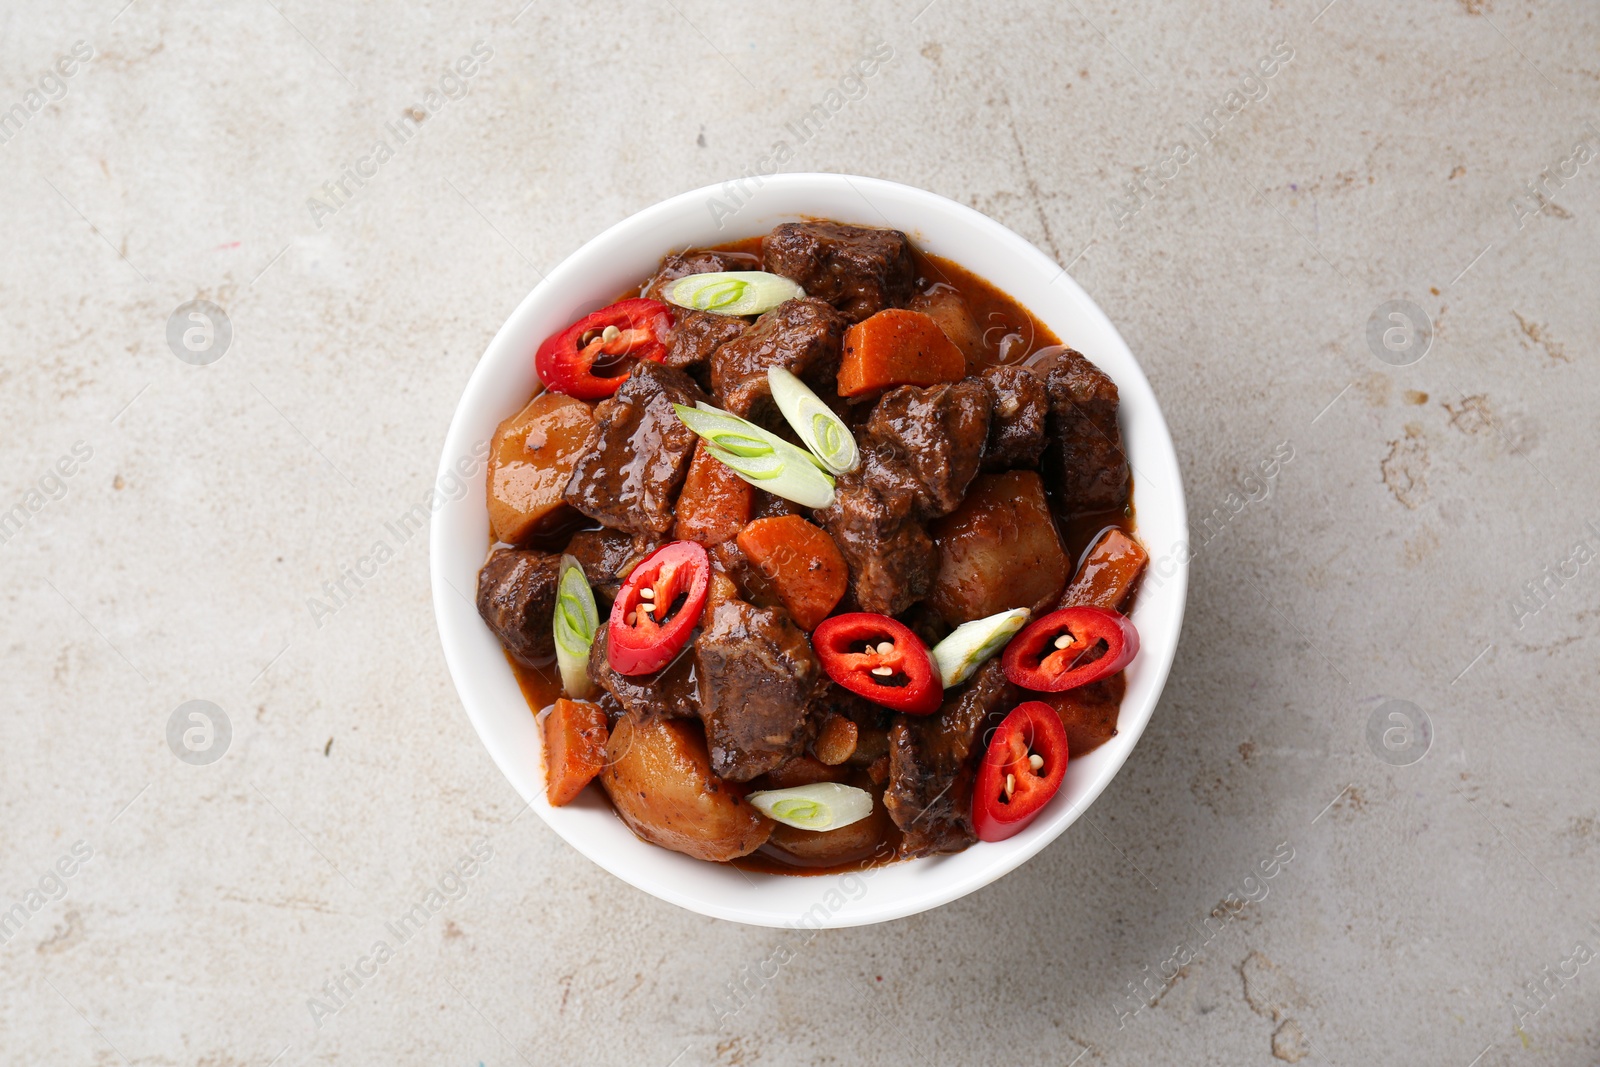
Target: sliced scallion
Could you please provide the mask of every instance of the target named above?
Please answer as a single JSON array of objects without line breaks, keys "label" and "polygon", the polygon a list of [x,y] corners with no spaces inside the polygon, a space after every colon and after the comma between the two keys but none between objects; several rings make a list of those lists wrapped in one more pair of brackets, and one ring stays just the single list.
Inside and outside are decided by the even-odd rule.
[{"label": "sliced scallion", "polygon": [[553,631],[557,663],[565,692],[573,699],[585,699],[594,693],[594,684],[588,673],[589,654],[599,623],[596,601],[581,564],[572,555],[563,555],[558,578],[557,601],[553,621]]},{"label": "sliced scallion", "polygon": [[930,651],[946,688],[959,684],[971,676],[981,664],[1001,650],[1027,622],[1031,613],[1028,608],[1018,608],[966,623],[958,627]]},{"label": "sliced scallion", "polygon": [[784,416],[801,440],[827,469],[837,475],[853,470],[859,464],[859,452],[853,434],[841,419],[800,379],[785,368],[775,366],[768,369],[768,378],[772,396]]},{"label": "sliced scallion", "polygon": [[696,274],[685,276],[667,285],[663,293],[668,301],[681,307],[733,316],[758,315],[774,308],[788,300],[804,296],[804,290],[792,280],[765,271],[736,271]]},{"label": "sliced scallion", "polygon": [[871,815],[873,804],[871,794],[863,789],[837,783],[825,782],[802,786],[754,792],[745,798],[759,811],[778,822],[804,830],[821,831],[834,830],[857,822]]},{"label": "sliced scallion", "polygon": [[687,426],[707,442],[709,453],[745,480],[767,491],[810,508],[828,507],[834,499],[834,479],[810,453],[787,442],[757,425],[703,402],[694,408],[674,404],[674,411]]}]

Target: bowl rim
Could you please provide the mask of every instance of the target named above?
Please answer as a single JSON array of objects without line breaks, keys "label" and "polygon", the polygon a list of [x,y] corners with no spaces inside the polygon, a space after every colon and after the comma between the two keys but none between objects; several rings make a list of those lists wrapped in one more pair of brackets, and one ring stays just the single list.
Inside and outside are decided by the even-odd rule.
[{"label": "bowl rim", "polygon": [[[1167,423],[1145,375],[1113,323],[1062,266],[1014,231],[968,206],[914,186],[849,174],[800,172],[731,180],[683,192],[631,214],[580,245],[525,295],[497,331],[470,374],[452,415],[441,454],[435,486],[467,480],[465,493],[433,508],[429,526],[430,585],[439,637],[456,692],[481,742],[512,786],[564,840],[608,872],[650,894],[699,914],[759,926],[846,927],[899,919],[949,903],[1017,869],[1063,833],[1105,790],[1132,752],[1157,706],[1179,644],[1186,600],[1189,558],[1187,515],[1180,470]],[[1085,319],[1084,329],[1107,334],[1111,352],[1098,351],[1090,357],[1104,369],[1107,356],[1115,365],[1125,443],[1132,464],[1133,448],[1127,426],[1130,410],[1140,413],[1141,464],[1135,466],[1135,503],[1142,510],[1141,491],[1158,491],[1173,551],[1157,641],[1150,640],[1141,617],[1143,700],[1132,716],[1125,695],[1116,737],[1082,759],[1096,761],[1087,787],[1064,808],[1058,803],[1010,841],[980,846],[994,852],[987,861],[923,881],[915,892],[825,914],[816,924],[803,923],[801,913],[694,893],[646,876],[618,856],[616,849],[562,822],[572,807],[551,810],[542,795],[542,759],[533,751],[533,782],[524,763],[530,758],[495,740],[474,648],[488,632],[466,593],[451,582],[448,571],[461,563],[452,524],[461,522],[455,503],[482,508],[483,470],[464,476],[460,464],[475,438],[485,446],[494,426],[467,425],[469,412],[495,389],[496,368],[508,360],[507,349],[580,272],[593,270],[592,260],[630,234],[668,225],[691,209],[704,212],[715,201],[728,204],[730,196],[738,214],[765,201],[768,213],[757,218],[837,217],[837,210],[827,213],[773,208],[770,203],[855,195],[873,209],[888,224],[879,204],[933,208],[935,225],[969,231],[1004,255],[1053,278],[1045,287],[1062,287],[1064,306]],[[956,855],[896,862],[858,872],[863,879],[901,868],[942,870],[978,847]],[[745,882],[815,882],[819,889],[843,876],[745,875]],[[1045,310],[1017,298],[1034,316],[1064,335]],[[1161,468],[1164,483],[1147,484],[1142,473],[1153,463]],[[738,236],[715,232],[702,238],[697,245],[721,244]],[[571,305],[552,318],[577,317],[584,309]],[[677,859],[711,868],[727,867],[668,853]],[[460,601],[466,601],[478,634],[464,617]],[[595,800],[608,818],[621,825],[604,801]],[[661,246],[656,258],[681,249]],[[668,852],[634,839],[641,848]],[[531,375],[531,349],[523,353]]]}]

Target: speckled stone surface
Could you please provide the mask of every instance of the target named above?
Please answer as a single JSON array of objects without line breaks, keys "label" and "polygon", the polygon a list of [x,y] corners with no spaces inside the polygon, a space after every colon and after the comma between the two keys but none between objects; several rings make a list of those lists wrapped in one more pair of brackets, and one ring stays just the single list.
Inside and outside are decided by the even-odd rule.
[{"label": "speckled stone surface", "polygon": [[[1241,4],[702,3],[341,5],[284,0],[217,5],[21,0],[0,13],[0,379],[4,684],[0,689],[0,1047],[8,1064],[411,1064],[1272,1064],[1592,1065],[1600,1055],[1600,1005],[1588,964],[1600,941],[1595,665],[1600,614],[1600,360],[1600,8],[1581,0],[1274,0]],[[977,207],[1024,234],[1069,268],[1120,327],[1162,399],[1183,462],[1196,550],[1184,642],[1154,721],[1115,783],[1065,836],[1022,870],[959,902],[903,922],[801,938],[699,918],[624,886],[579,856],[529,814],[488,759],[455,699],[432,624],[424,533],[393,525],[427,494],[454,402],[489,337],[542,273],[602,228],[659,198],[754,169],[783,140],[787,170],[838,170],[911,182]],[[231,336],[187,317],[195,299],[223,308]],[[880,47],[893,58],[859,82],[852,67]],[[792,129],[818,103],[828,121]]]}]

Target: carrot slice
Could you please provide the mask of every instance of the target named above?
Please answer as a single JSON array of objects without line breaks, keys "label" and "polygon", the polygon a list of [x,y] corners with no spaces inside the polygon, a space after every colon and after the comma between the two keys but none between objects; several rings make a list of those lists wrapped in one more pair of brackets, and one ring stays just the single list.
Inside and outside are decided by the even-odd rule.
[{"label": "carrot slice", "polygon": [[1098,538],[1086,554],[1075,576],[1064,592],[1057,607],[1094,606],[1120,611],[1124,608],[1148,560],[1145,549],[1120,529],[1110,526]]},{"label": "carrot slice", "polygon": [[797,625],[809,632],[822,622],[844,596],[848,579],[848,568],[830,534],[799,516],[789,515],[759,519],[746,526],[737,536],[736,544],[755,568],[773,584],[781,601]]},{"label": "carrot slice", "polygon": [[675,539],[697,541],[708,547],[734,538],[751,519],[756,490],[724,464],[709,454],[704,441],[698,441],[676,508]]},{"label": "carrot slice", "polygon": [[905,309],[885,309],[848,328],[844,336],[842,358],[837,380],[838,394],[851,397],[894,386],[909,384],[921,386],[958,381],[966,375],[966,360],[960,349],[952,342],[933,318],[924,313]]},{"label": "carrot slice", "polygon": [[573,800],[604,766],[608,732],[606,715],[599,705],[563,698],[557,698],[554,708],[544,720],[543,728],[547,799],[552,806],[562,806]]}]

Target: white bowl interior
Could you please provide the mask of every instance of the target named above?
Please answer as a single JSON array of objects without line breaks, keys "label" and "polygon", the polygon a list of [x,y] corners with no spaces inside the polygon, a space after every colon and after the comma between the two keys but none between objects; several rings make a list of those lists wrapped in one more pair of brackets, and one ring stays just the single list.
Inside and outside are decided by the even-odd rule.
[{"label": "white bowl interior", "polygon": [[[1019,236],[985,216],[936,194],[881,180],[831,174],[787,174],[681,194],[620,222],[575,252],[524,299],[494,338],[472,376],[450,426],[438,472],[442,483],[470,471],[468,491],[434,511],[430,547],[433,595],[446,660],[471,722],[502,772],[545,821],[573,847],[631,885],[700,914],[763,926],[853,926],[915,914],[963,896],[1014,869],[1056,838],[1100,794],[1127,758],[1151,716],[1176,651],[1185,600],[1188,552],[1185,505],[1172,441],[1147,380],[1112,323],[1062,268]],[[892,864],[857,874],[800,877],[756,874],[697,860],[639,841],[592,790],[565,808],[551,808],[544,799],[540,731],[495,638],[476,613],[473,598],[489,538],[482,463],[474,459],[499,422],[522,407],[538,384],[531,355],[544,338],[652,273],[665,253],[763,234],[779,223],[811,217],[901,229],[920,249],[948,258],[998,286],[1110,375],[1119,386],[1124,444],[1134,470],[1137,533],[1154,561],[1132,615],[1141,635],[1141,653],[1129,669],[1117,737],[1084,757],[1071,759],[1062,791],[1025,831],[1003,843],[980,843],[959,854]]]}]

